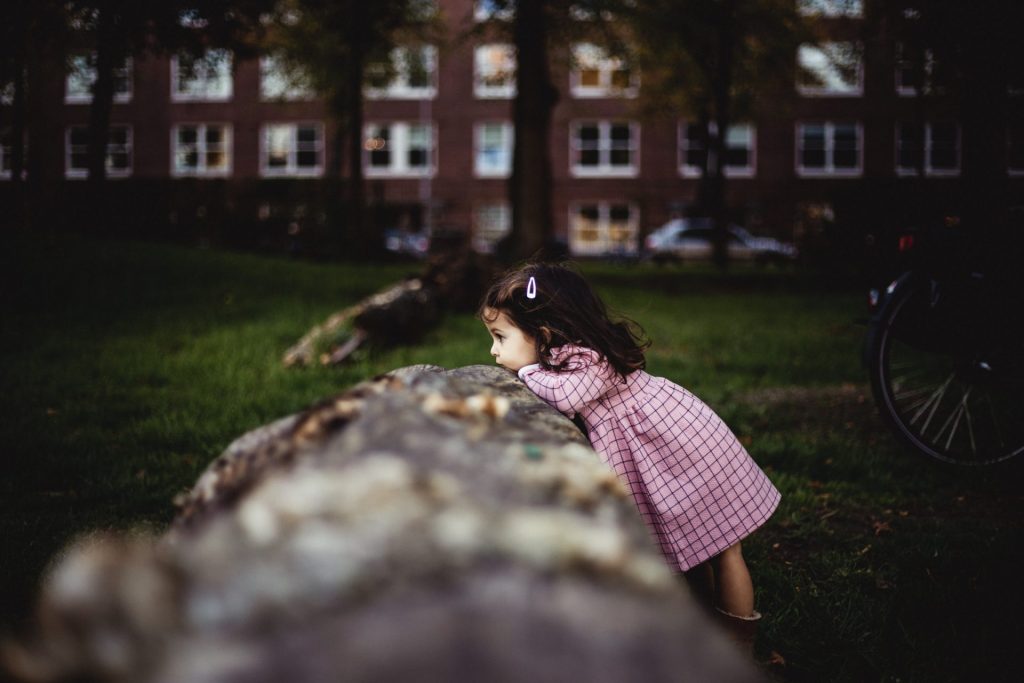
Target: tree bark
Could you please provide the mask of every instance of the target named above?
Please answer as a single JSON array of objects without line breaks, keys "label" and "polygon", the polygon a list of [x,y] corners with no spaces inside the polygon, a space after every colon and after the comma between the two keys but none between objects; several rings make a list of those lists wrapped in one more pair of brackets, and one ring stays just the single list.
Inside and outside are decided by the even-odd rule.
[{"label": "tree bark", "polygon": [[731,106],[735,41],[735,0],[724,0],[720,5],[720,17],[718,25],[716,70],[713,87],[715,132],[709,136],[708,155],[708,168],[705,175],[706,205],[713,226],[712,255],[714,264],[724,270],[728,265],[728,216],[725,198],[725,177],[724,170],[727,147],[726,142],[728,129],[731,124]]},{"label": "tree bark", "polygon": [[514,27],[514,42],[516,50],[516,95],[513,107],[515,136],[512,173],[509,184],[509,195],[512,208],[512,230],[498,251],[503,260],[514,261],[539,256],[552,239],[551,188],[550,136],[551,116],[559,94],[551,82],[548,53],[547,22],[543,0],[521,0],[517,3]]},{"label": "tree bark", "polygon": [[365,5],[359,0],[350,3],[352,10],[351,32],[349,36],[350,58],[348,63],[349,79],[347,94],[346,118],[349,147],[348,152],[348,204],[346,211],[349,242],[347,252],[357,257],[372,256],[376,236],[371,235],[367,221],[365,186],[363,171],[363,133],[364,119],[363,86],[367,57],[366,53],[367,47],[360,29],[366,18]]},{"label": "tree bark", "polygon": [[114,70],[121,50],[117,49],[116,45],[119,38],[116,18],[111,10],[103,9],[99,11],[96,46],[95,80],[92,86],[92,99],[89,110],[87,163],[89,181],[99,184],[106,180],[106,160],[114,93]]},{"label": "tree bark", "polygon": [[306,682],[341,679],[357,683],[417,680],[629,683],[689,680],[745,682],[760,678],[714,627],[662,560],[628,493],[572,423],[535,397],[512,373],[489,365],[448,370],[420,365],[391,373],[235,440],[183,499],[171,532],[156,543],[139,538],[101,537],[77,545],[58,565],[43,589],[39,638],[0,647],[5,670],[24,679],[212,683],[225,680]]}]

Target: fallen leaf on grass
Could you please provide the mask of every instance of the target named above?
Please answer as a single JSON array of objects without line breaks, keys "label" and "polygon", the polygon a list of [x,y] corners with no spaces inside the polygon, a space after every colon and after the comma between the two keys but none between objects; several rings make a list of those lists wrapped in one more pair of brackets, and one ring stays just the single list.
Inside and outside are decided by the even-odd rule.
[{"label": "fallen leaf on grass", "polygon": [[774,666],[785,667],[786,663],[785,658],[781,654],[776,651],[772,650],[770,655],[766,662],[767,665]]},{"label": "fallen leaf on grass", "polygon": [[877,521],[877,520],[873,522],[873,527],[875,536],[879,536],[884,533],[890,533],[893,531],[889,523],[884,521]]},{"label": "fallen leaf on grass", "polygon": [[866,546],[858,551],[858,555],[863,555],[870,551],[872,546],[869,544]]}]

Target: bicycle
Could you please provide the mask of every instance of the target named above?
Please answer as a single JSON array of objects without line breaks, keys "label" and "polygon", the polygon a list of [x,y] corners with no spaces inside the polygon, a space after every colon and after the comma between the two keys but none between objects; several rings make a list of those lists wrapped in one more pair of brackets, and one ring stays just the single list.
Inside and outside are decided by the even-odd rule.
[{"label": "bicycle", "polygon": [[1019,249],[987,249],[960,231],[944,228],[900,237],[900,250],[910,257],[907,269],[882,292],[871,291],[873,311],[865,341],[864,360],[869,372],[873,394],[882,416],[903,442],[919,452],[945,462],[967,465],[994,464],[1024,453],[1024,309],[1019,262],[1013,262]]}]

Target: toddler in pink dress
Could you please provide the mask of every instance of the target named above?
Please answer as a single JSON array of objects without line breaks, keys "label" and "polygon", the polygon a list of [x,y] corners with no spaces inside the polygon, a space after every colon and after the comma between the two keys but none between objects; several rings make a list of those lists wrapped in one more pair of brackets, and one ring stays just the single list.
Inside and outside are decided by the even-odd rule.
[{"label": "toddler in pink dress", "polygon": [[699,593],[705,590],[726,619],[754,622],[761,617],[755,610],[752,582],[740,549],[740,541],[762,526],[779,504],[780,494],[729,428],[710,407],[680,385],[645,372],[644,344],[632,322],[611,320],[603,303],[579,274],[561,265],[529,264],[508,272],[487,291],[479,313],[493,339],[491,353],[499,364],[514,371],[535,394],[567,416],[583,421],[593,447],[626,483],[639,510],[669,564],[685,573]]}]

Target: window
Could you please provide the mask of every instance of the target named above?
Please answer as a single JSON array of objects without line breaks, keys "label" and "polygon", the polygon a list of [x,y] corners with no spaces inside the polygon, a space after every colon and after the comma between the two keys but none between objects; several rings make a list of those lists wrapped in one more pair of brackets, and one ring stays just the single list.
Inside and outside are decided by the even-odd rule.
[{"label": "window", "polygon": [[288,123],[286,124],[267,124],[262,128],[261,175],[269,177],[276,176],[316,177],[323,173],[324,145],[323,125],[319,123]]},{"label": "window", "polygon": [[364,166],[367,176],[397,176],[418,177],[431,176],[434,171],[434,131],[431,124],[395,122],[391,123],[374,123],[366,126],[364,140]]},{"label": "window", "polygon": [[899,176],[918,175],[923,163],[925,174],[931,176],[958,175],[960,170],[960,135],[959,126],[954,123],[926,123],[923,128],[919,125],[910,123],[897,123],[896,136],[896,171]]},{"label": "window", "polygon": [[[82,103],[90,103],[92,99],[92,87],[96,77],[96,70],[95,66],[96,52],[73,55],[70,60],[70,67],[65,82],[65,103],[73,104]],[[132,63],[129,57],[119,66],[114,69],[114,102],[119,103],[129,102],[132,97]]]},{"label": "window", "polygon": [[503,2],[500,0],[475,0],[474,5],[474,19],[479,22],[491,20],[506,21],[510,21],[513,19],[515,10],[515,0],[506,0]]},{"label": "window", "polygon": [[[569,15],[572,20],[583,22],[595,22],[599,19],[605,22],[610,22],[614,20],[615,16],[611,11],[603,9],[599,10],[574,3],[569,6]],[[630,6],[635,6],[631,3],[626,3]]]},{"label": "window", "polygon": [[[944,89],[949,77],[935,59],[932,51],[928,48],[913,55],[908,47],[901,43],[896,45],[896,66],[895,81],[897,93],[901,96],[913,96],[921,92],[928,94],[934,94],[941,93]],[[924,87],[921,89],[922,81]]]},{"label": "window", "polygon": [[475,128],[475,162],[474,166],[475,174],[479,177],[507,177],[511,173],[513,148],[513,126],[509,123],[480,123]]},{"label": "window", "polygon": [[[110,128],[106,151],[106,171],[108,176],[113,178],[130,176],[132,171],[132,129],[128,126],[113,124]],[[66,177],[71,178],[85,178],[88,173],[88,147],[89,141],[88,128],[84,126],[74,126],[67,129],[66,136]]]},{"label": "window", "polygon": [[437,49],[433,46],[419,46],[417,47],[401,47],[393,49],[389,62],[372,64],[367,68],[367,81],[366,96],[370,98],[407,99],[425,99],[435,97],[437,92]]},{"label": "window", "polygon": [[609,56],[604,49],[592,44],[585,43],[573,46],[573,67],[570,73],[570,89],[573,96],[581,98],[600,97],[636,97],[639,80],[622,58]]},{"label": "window", "polygon": [[[755,173],[755,136],[754,127],[750,124],[734,124],[728,128],[725,141],[726,147],[723,168],[724,174],[729,177],[753,177]],[[707,155],[699,124],[681,123],[679,130],[679,169],[682,176],[689,177],[700,177],[703,171],[704,160]],[[716,130],[716,124],[711,122],[712,130]]]},{"label": "window", "polygon": [[475,208],[473,216],[474,226],[472,244],[475,250],[482,253],[493,253],[498,242],[510,232],[512,219],[510,204],[504,202],[478,204]]},{"label": "window", "polygon": [[634,177],[638,171],[639,125],[627,122],[600,121],[573,123],[570,143],[571,174],[578,177],[593,176]]},{"label": "window", "polygon": [[225,124],[180,124],[175,126],[172,131],[173,156],[172,163],[172,174],[178,176],[225,176],[231,173],[231,128]]},{"label": "window", "polygon": [[800,13],[807,16],[818,15],[832,17],[859,17],[863,16],[863,0],[798,0],[798,8]]},{"label": "window", "polygon": [[229,50],[207,50],[200,58],[184,53],[173,56],[171,62],[172,101],[223,101],[230,100],[232,96],[232,58]]},{"label": "window", "polygon": [[516,59],[514,47],[508,44],[488,44],[476,47],[474,58],[474,95],[479,98],[510,98],[516,95]]},{"label": "window", "polygon": [[862,48],[859,44],[850,42],[831,42],[818,45],[801,45],[798,51],[798,75],[797,88],[800,94],[806,96],[860,96],[863,92]]},{"label": "window", "polygon": [[312,99],[315,94],[307,74],[299,69],[288,66],[278,55],[267,55],[260,58],[260,96],[262,100],[303,100]]},{"label": "window", "polygon": [[799,176],[860,176],[862,169],[862,133],[860,125],[855,123],[842,123],[825,122],[821,123],[797,123],[797,154],[796,171]]},{"label": "window", "polygon": [[637,231],[639,220],[639,213],[634,205],[624,202],[587,202],[570,205],[569,249],[571,254],[580,255],[633,254],[637,252]]}]

